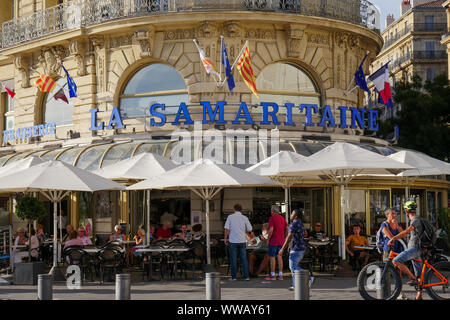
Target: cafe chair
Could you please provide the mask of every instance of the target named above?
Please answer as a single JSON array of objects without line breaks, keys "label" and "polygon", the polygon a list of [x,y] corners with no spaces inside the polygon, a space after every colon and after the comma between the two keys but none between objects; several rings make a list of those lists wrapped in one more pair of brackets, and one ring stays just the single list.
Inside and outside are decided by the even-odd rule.
[{"label": "cafe chair", "polygon": [[121,270],[122,262],[123,261],[122,254],[118,251],[114,249],[110,248],[105,248],[97,253],[98,268],[100,275],[100,284],[103,284],[104,282],[105,273],[108,273],[110,279],[112,278],[111,275],[114,274],[114,275]]},{"label": "cafe chair", "polygon": [[[147,258],[146,262],[144,258],[143,258],[141,262],[142,263],[143,277],[143,281],[146,274],[147,276],[147,281],[151,280],[152,278],[154,268],[157,272],[158,270],[160,280],[164,279],[163,273],[164,261],[164,255],[160,252],[148,252],[144,254],[143,255]],[[162,246],[156,245],[152,245],[148,247],[150,248],[148,249],[160,249],[161,247]]]},{"label": "cafe chair", "polygon": [[[205,262],[206,254],[206,250],[203,241],[199,240],[193,240],[188,247],[192,250],[187,251],[183,256],[183,266],[184,270],[190,270],[193,275],[198,271],[202,272]],[[188,276],[185,272],[185,278]]]},{"label": "cafe chair", "polygon": [[306,244],[306,249],[304,255],[302,259],[299,263],[299,266],[305,269],[309,270],[310,276],[313,277],[313,270],[314,264],[316,260],[316,252],[315,247],[312,246],[308,244]]},{"label": "cafe chair", "polygon": [[[177,272],[177,270],[180,270],[180,275],[181,275],[185,272],[184,267],[184,257],[183,252],[169,252],[165,254],[166,258],[165,262],[168,267],[169,270],[171,275],[174,276]],[[182,239],[181,241],[183,242],[172,242],[168,244],[170,249],[181,249],[188,248],[188,246]]]},{"label": "cafe chair", "polygon": [[66,261],[70,267],[70,265],[76,265],[80,268],[82,279],[85,280],[86,278],[86,274],[89,273],[91,274],[91,281],[93,281],[93,272],[91,272],[91,265],[89,255],[88,253],[80,248],[75,248],[69,247],[66,251]]}]

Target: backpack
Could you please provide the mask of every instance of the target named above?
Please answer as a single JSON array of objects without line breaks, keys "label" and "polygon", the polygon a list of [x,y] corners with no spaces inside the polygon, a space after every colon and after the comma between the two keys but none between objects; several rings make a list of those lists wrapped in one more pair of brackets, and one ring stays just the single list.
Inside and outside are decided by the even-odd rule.
[{"label": "backpack", "polygon": [[418,237],[419,244],[420,248],[429,248],[435,245],[436,241],[436,230],[434,226],[427,220],[423,218],[419,218],[421,222],[423,229],[423,231]]},{"label": "backpack", "polygon": [[377,251],[381,254],[383,254],[384,250],[383,251],[384,245],[384,241],[385,241],[384,237],[383,228],[384,228],[383,223],[385,222],[383,222],[380,227],[376,234],[376,247]]}]

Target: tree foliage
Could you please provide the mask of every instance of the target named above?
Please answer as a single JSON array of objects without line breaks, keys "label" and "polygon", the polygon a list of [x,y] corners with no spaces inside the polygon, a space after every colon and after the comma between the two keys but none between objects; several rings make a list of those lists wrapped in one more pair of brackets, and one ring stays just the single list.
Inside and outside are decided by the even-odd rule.
[{"label": "tree foliage", "polygon": [[47,214],[44,204],[36,198],[29,196],[24,196],[17,201],[16,208],[16,214],[19,219],[24,220],[32,221],[37,220],[42,220]]},{"label": "tree foliage", "polygon": [[378,135],[382,138],[386,138],[389,134],[393,132],[396,125],[399,127],[399,135],[398,146],[423,152],[431,156],[445,161],[449,161],[450,155],[450,90],[449,81],[446,75],[440,75],[432,81],[422,82],[421,77],[415,76],[411,82],[398,82],[394,87],[394,104],[402,106],[397,116],[380,123],[380,128]]}]

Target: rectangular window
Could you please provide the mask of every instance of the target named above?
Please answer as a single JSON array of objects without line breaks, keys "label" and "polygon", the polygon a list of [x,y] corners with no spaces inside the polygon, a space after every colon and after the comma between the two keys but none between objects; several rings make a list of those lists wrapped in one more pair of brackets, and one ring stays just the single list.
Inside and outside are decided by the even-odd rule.
[{"label": "rectangular window", "polygon": [[434,16],[425,16],[425,30],[428,31],[434,31]]},{"label": "rectangular window", "polygon": [[435,54],[435,42],[433,41],[427,41],[425,42],[426,48],[426,57],[427,59],[431,59],[434,58]]},{"label": "rectangular window", "polygon": [[427,74],[426,76],[428,81],[433,81],[435,77],[435,69],[433,68],[427,68]]}]

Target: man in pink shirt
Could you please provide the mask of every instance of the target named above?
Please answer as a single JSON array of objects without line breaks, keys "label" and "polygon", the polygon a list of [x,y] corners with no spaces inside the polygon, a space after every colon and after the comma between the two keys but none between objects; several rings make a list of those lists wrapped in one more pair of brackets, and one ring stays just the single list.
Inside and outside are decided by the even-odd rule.
[{"label": "man in pink shirt", "polygon": [[278,262],[278,280],[283,280],[283,265],[282,256],[278,255],[278,253],[283,245],[285,240],[286,232],[288,228],[288,225],[284,217],[280,215],[279,207],[276,205],[271,205],[271,216],[269,220],[269,228],[268,232],[269,240],[269,248],[268,253],[270,261],[270,270],[271,268],[270,277],[264,278],[267,280],[277,280],[275,275],[276,259]]}]

